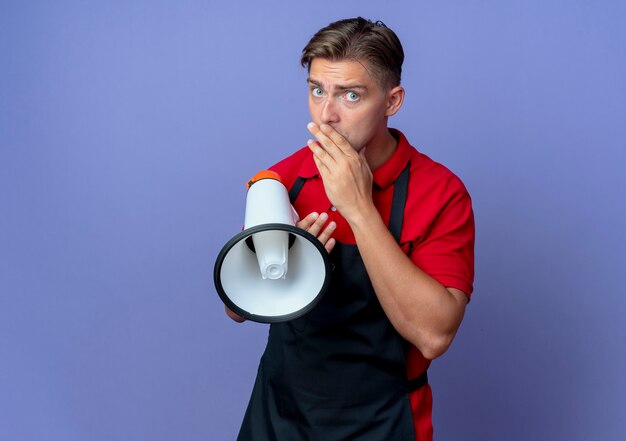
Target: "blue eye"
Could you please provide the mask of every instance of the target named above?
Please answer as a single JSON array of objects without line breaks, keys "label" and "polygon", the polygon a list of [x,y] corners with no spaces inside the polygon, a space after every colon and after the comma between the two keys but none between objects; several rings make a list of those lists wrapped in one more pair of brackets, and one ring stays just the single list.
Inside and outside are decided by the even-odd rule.
[{"label": "blue eye", "polygon": [[316,97],[321,97],[323,94],[323,90],[319,87],[314,87],[311,91],[312,95]]},{"label": "blue eye", "polygon": [[345,96],[348,101],[353,102],[358,101],[360,97],[359,94],[358,94],[354,92],[347,92]]}]

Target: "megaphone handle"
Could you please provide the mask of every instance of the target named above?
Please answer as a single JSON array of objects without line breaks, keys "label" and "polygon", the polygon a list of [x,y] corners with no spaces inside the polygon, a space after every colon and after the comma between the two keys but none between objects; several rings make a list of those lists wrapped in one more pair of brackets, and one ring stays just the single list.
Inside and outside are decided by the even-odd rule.
[{"label": "megaphone handle", "polygon": [[[247,246],[252,252],[256,253],[255,247],[252,239],[252,235],[245,239],[245,242]],[[291,248],[295,242],[295,236],[291,233],[289,233],[288,246],[289,250]]]}]

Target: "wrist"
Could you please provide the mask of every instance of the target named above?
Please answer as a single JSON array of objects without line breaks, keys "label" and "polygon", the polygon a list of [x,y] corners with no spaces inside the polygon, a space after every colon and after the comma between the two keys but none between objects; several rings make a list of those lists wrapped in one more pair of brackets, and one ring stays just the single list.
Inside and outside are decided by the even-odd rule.
[{"label": "wrist", "polygon": [[361,207],[357,207],[357,209],[347,217],[343,216],[349,224],[355,236],[359,233],[367,231],[377,224],[382,222],[380,215],[373,203]]}]

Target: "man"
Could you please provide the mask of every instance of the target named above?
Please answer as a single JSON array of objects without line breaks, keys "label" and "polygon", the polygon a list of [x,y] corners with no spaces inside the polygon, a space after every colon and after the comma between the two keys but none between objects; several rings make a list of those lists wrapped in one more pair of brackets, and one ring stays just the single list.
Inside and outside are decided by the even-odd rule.
[{"label": "man", "polygon": [[[309,109],[312,120],[307,127],[315,140],[309,140],[306,147],[272,167],[283,178],[295,208],[302,220],[297,225],[319,238],[332,258],[334,268],[330,290],[313,310],[299,319],[271,326],[267,347],[261,360],[258,375],[238,439],[242,441],[261,440],[313,440],[317,441],[362,440],[432,440],[431,393],[425,374],[431,360],[446,352],[459,327],[472,290],[474,230],[471,200],[461,181],[453,173],[412,148],[402,133],[387,127],[388,118],[400,110],[406,93],[400,84],[403,49],[395,33],[381,23],[358,18],[335,22],[316,33],[304,49],[301,62],[308,69]],[[230,318],[243,320],[227,309]]]}]

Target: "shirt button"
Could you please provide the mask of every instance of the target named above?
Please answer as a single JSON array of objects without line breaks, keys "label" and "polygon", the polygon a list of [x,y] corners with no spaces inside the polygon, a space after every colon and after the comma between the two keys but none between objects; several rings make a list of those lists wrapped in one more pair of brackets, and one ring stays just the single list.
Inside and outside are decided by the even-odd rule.
[{"label": "shirt button", "polygon": [[333,212],[337,210],[335,206],[331,206],[331,211],[333,211]]}]

